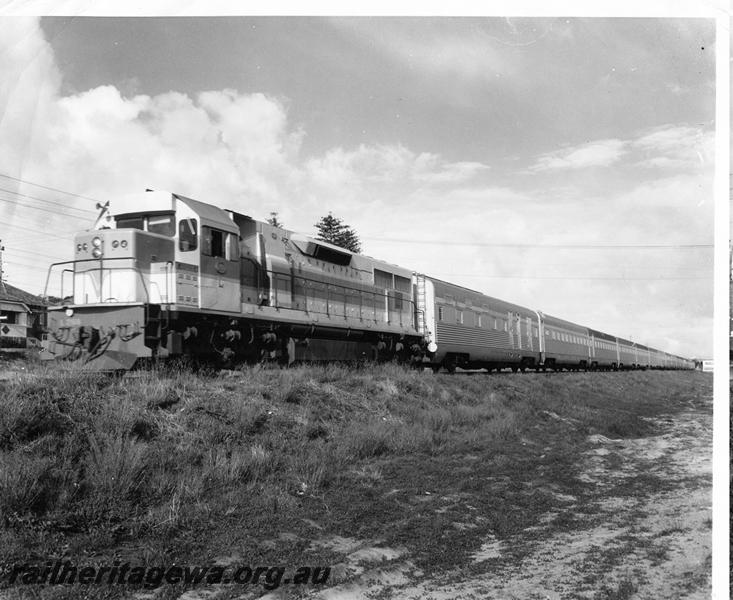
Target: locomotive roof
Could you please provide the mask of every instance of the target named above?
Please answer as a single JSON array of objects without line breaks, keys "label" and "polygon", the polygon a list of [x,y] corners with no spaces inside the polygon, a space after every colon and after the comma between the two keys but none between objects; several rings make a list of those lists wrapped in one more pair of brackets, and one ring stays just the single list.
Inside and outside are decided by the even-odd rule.
[{"label": "locomotive roof", "polygon": [[173,197],[181,201],[198,214],[203,223],[216,225],[221,228],[230,229],[237,229],[237,227],[229,216],[226,211],[215,206],[202,202],[177,194],[172,194]]}]

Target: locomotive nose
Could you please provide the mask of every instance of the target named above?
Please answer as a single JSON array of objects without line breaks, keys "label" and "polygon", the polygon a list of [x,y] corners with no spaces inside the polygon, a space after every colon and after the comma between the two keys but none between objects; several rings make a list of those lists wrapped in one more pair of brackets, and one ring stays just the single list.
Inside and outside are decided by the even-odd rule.
[{"label": "locomotive nose", "polygon": [[123,258],[132,256],[134,247],[133,238],[133,231],[129,230],[113,230],[112,229],[81,233],[76,236],[75,255],[75,260],[113,258]]}]

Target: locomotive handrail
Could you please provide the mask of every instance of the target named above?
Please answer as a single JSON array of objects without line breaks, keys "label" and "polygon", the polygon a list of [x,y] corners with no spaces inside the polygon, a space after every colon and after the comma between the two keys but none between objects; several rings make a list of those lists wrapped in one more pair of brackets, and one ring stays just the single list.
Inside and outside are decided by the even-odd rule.
[{"label": "locomotive handrail", "polygon": [[[99,269],[100,275],[100,291],[102,287],[103,277],[104,271],[123,270],[131,270],[137,274],[142,284],[145,296],[144,303],[150,303],[150,295],[145,280],[143,272],[136,265],[114,266],[108,266],[101,264],[105,261],[120,261],[125,260],[127,261],[134,260],[129,257],[111,257],[99,259],[84,259],[65,261],[52,263],[49,267],[44,288],[44,297],[48,297],[48,288],[53,268],[63,265],[76,265],[80,263],[100,263]],[[60,292],[63,304],[64,292],[64,283],[63,274],[69,272],[75,274],[79,272],[75,270],[66,268],[62,271]],[[76,282],[72,276],[72,288],[71,293],[73,298],[75,294],[75,290]],[[166,289],[167,287],[167,269],[166,267]],[[102,299],[101,303],[105,303]]]}]

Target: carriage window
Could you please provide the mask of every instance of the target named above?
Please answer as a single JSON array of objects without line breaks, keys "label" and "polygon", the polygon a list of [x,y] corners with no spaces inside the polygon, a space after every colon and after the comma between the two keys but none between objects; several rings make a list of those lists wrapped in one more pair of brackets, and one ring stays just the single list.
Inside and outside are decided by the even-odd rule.
[{"label": "carriage window", "polygon": [[171,213],[170,215],[160,215],[150,216],[147,218],[148,222],[148,226],[147,230],[150,232],[171,237],[174,235],[174,217]]},{"label": "carriage window", "polygon": [[191,218],[192,219],[184,219],[179,222],[179,247],[180,251],[191,251],[196,250],[198,246],[197,241],[197,223],[195,219]]}]

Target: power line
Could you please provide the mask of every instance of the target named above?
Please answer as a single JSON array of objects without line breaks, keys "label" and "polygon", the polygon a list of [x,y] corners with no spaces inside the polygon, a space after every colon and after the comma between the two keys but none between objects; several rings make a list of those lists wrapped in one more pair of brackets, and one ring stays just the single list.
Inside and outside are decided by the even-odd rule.
[{"label": "power line", "polygon": [[48,265],[45,266],[41,263],[36,263],[36,264],[24,262],[20,260],[13,258],[9,258],[5,257],[5,262],[9,264],[11,263],[20,266],[45,272],[48,268]]},{"label": "power line", "polygon": [[[22,207],[28,209],[42,211],[51,214],[62,216],[69,218],[84,220],[88,220],[88,217],[79,215],[75,215],[64,213],[60,211],[26,204],[21,204]],[[0,198],[0,202],[4,202],[12,204],[19,202],[17,201],[11,200],[4,198]],[[6,191],[1,189],[0,189],[0,191]],[[68,207],[70,209],[74,207]]]},{"label": "power line", "polygon": [[5,231],[12,231],[13,229],[17,229],[33,233],[42,234],[42,239],[69,239],[80,230],[76,230],[63,231],[58,234],[46,234],[41,231],[40,232],[40,228],[31,228],[18,225],[14,225],[5,227]]},{"label": "power line", "polygon": [[427,244],[439,246],[463,246],[486,247],[528,249],[536,248],[541,249],[565,249],[616,250],[679,249],[712,249],[714,244],[648,244],[644,245],[640,244],[615,245],[591,244],[536,244],[514,243],[468,242],[455,241],[399,239],[385,238],[361,238],[365,241],[371,241],[406,244]]},{"label": "power line", "polygon": [[61,207],[67,210],[75,210],[86,213],[95,214],[94,210],[69,206],[60,202],[56,202],[33,196],[10,190],[4,188],[0,188],[0,191],[22,197],[52,205]]},{"label": "power line", "polygon": [[39,184],[11,176],[6,174],[0,173],[0,177],[2,177],[13,180],[18,182],[36,186],[50,191],[54,191],[60,193],[80,198],[89,200],[95,202],[100,202],[97,199],[82,195]]},{"label": "power line", "polygon": [[529,275],[525,276],[519,275],[497,275],[457,274],[452,272],[450,273],[434,273],[435,276],[445,277],[450,276],[477,279],[512,279],[535,280],[593,280],[616,281],[666,281],[689,280],[710,280],[714,279],[714,275],[699,277],[675,277],[671,276],[667,277],[630,277],[616,276],[612,277],[594,276],[537,276]]},{"label": "power line", "polygon": [[[9,252],[14,252],[31,255],[38,256],[45,259],[52,260],[53,257],[49,256],[50,255],[50,251],[46,253],[35,252],[22,248],[14,247]],[[69,248],[70,253],[74,248]]]}]

